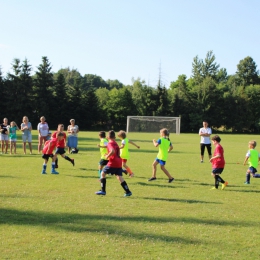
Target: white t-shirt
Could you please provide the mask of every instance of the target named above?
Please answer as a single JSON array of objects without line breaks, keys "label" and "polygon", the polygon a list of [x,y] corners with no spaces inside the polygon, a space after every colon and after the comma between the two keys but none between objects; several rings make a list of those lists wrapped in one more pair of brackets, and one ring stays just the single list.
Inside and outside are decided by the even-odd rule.
[{"label": "white t-shirt", "polygon": [[40,131],[41,136],[47,136],[49,131],[49,128],[47,123],[45,121],[44,125],[43,123],[39,123],[37,127],[37,130]]},{"label": "white t-shirt", "polygon": [[[211,128],[203,128],[205,127],[201,128],[200,127],[199,134],[203,133],[204,134],[210,134],[211,136],[212,132]],[[201,136],[201,141],[199,142],[205,144],[209,144],[211,143],[210,138],[210,137],[205,136]]]},{"label": "white t-shirt", "polygon": [[68,133],[68,136],[73,136],[77,137],[78,135],[77,130],[78,132],[79,127],[78,129],[78,125],[73,125],[75,126],[69,125],[68,128],[69,131],[73,131],[73,133]]}]

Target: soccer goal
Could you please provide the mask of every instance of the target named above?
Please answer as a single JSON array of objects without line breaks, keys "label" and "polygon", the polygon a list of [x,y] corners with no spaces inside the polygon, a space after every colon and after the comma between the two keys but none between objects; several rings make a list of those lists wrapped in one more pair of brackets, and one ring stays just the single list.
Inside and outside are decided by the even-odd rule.
[{"label": "soccer goal", "polygon": [[172,133],[180,134],[181,117],[171,117],[151,116],[127,116],[127,127],[126,131],[129,132],[158,132],[163,128],[167,128],[171,134]]}]

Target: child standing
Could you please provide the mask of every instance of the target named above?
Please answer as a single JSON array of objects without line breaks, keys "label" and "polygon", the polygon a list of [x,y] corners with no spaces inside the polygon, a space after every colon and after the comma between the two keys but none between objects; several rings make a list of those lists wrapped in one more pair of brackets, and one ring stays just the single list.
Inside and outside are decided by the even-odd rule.
[{"label": "child standing", "polygon": [[64,135],[62,132],[58,132],[60,133],[57,133],[57,138],[53,138],[45,142],[42,152],[43,153],[42,157],[44,160],[42,171],[42,174],[46,174],[47,163],[48,163],[49,158],[52,158],[52,167],[51,174],[59,174],[55,169],[55,157],[53,156],[53,152],[54,148],[58,145],[56,144],[63,139]]},{"label": "child standing", "polygon": [[228,184],[228,182],[225,182],[220,176],[221,173],[223,172],[225,164],[224,155],[224,150],[222,146],[220,144],[221,138],[217,135],[216,135],[211,139],[215,148],[214,152],[213,157],[211,157],[209,161],[212,163],[212,176],[214,177],[215,181],[215,187],[212,188],[213,190],[218,189],[219,183],[219,182],[222,183],[222,189],[223,191]]},{"label": "child standing", "polygon": [[57,134],[60,132],[63,133],[63,137],[62,139],[57,141],[57,144],[54,158],[55,162],[55,168],[58,168],[58,160],[57,155],[59,154],[65,159],[71,162],[74,167],[75,164],[74,159],[72,159],[65,155],[66,139],[66,134],[62,131],[64,130],[64,126],[63,124],[59,124],[57,130],[52,134],[52,138],[57,138]]},{"label": "child standing", "polygon": [[17,138],[16,131],[20,129],[19,128],[15,122],[13,121],[10,123],[10,127],[8,127],[9,138],[10,142],[10,153],[11,155],[13,150],[14,150],[14,154],[16,154],[16,146]]},{"label": "child standing", "polygon": [[112,130],[108,132],[108,139],[109,141],[107,145],[108,153],[105,158],[109,161],[106,166],[102,169],[100,183],[101,181],[101,190],[96,192],[96,195],[106,195],[106,174],[111,173],[109,174],[116,175],[116,177],[120,183],[125,192],[124,196],[127,197],[132,195],[131,191],[129,189],[127,184],[124,180],[122,176],[122,162],[120,156],[120,150],[118,145],[115,141],[115,132]]},{"label": "child standing", "polygon": [[100,143],[97,145],[100,149],[101,158],[99,162],[98,175],[100,179],[101,177],[101,173],[103,168],[107,165],[108,161],[106,157],[107,151],[108,140],[106,138],[106,133],[104,131],[100,131],[99,133]]},{"label": "child standing", "polygon": [[120,156],[122,160],[122,168],[123,168],[127,169],[122,171],[126,174],[128,173],[130,178],[134,176],[134,174],[130,168],[126,165],[126,163],[129,158],[129,152],[128,145],[129,143],[133,145],[139,149],[140,147],[133,142],[126,138],[126,134],[125,131],[121,130],[120,130],[118,134],[118,136],[121,140],[120,152]]},{"label": "child standing", "polygon": [[256,145],[257,145],[256,141],[249,141],[248,148],[249,146],[249,149],[246,154],[244,162],[244,166],[248,161],[249,167],[246,173],[246,182],[245,180],[244,184],[250,184],[250,178],[251,176],[255,178],[260,178],[260,174],[256,174],[258,165],[258,161],[260,160],[260,155],[257,150],[255,150]]},{"label": "child standing", "polygon": [[158,147],[159,145],[159,154],[158,152],[157,157],[155,160],[152,165],[153,169],[153,172],[152,177],[147,181],[151,181],[156,180],[156,177],[157,165],[160,164],[161,170],[166,174],[169,179],[168,182],[170,183],[175,180],[174,179],[166,169],[165,167],[166,161],[168,157],[168,153],[173,149],[172,143],[170,142],[168,129],[164,128],[160,130],[160,136],[161,136],[157,141],[154,139],[153,138],[153,143],[155,147]]}]

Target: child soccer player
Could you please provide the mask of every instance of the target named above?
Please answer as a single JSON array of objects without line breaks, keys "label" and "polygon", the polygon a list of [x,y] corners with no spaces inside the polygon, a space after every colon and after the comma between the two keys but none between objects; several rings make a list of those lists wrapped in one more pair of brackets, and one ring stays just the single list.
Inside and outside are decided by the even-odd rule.
[{"label": "child soccer player", "polygon": [[152,165],[153,169],[153,172],[152,177],[147,181],[151,181],[156,180],[156,177],[157,165],[160,164],[161,170],[166,174],[169,179],[168,182],[170,183],[175,180],[174,179],[166,169],[165,167],[166,161],[168,157],[168,153],[173,149],[172,143],[170,142],[168,129],[164,128],[160,130],[160,136],[161,136],[157,141],[154,139],[153,138],[153,143],[155,147],[158,147],[159,145],[159,154],[158,152],[157,157],[155,160]]},{"label": "child soccer player", "polygon": [[260,155],[257,150],[255,150],[256,145],[257,145],[256,141],[249,141],[248,148],[249,146],[249,149],[246,154],[244,162],[244,166],[248,161],[249,167],[246,173],[246,182],[245,180],[244,184],[250,184],[250,178],[251,176],[255,178],[260,178],[260,174],[256,174],[259,160],[260,160]]},{"label": "child soccer player", "polygon": [[64,125],[59,123],[57,131],[55,131],[52,135],[53,138],[57,138],[57,134],[60,132],[62,132],[63,133],[63,137],[62,139],[57,141],[57,147],[56,149],[54,158],[55,162],[55,168],[58,168],[58,160],[57,155],[59,154],[65,159],[71,162],[74,167],[75,164],[74,159],[72,159],[65,155],[66,140],[66,136],[65,132],[63,132],[64,128]]},{"label": "child soccer player", "polygon": [[97,145],[100,149],[101,158],[99,162],[98,174],[99,178],[101,177],[101,173],[103,168],[104,168],[105,165],[107,165],[108,161],[106,157],[107,152],[107,148],[108,140],[106,138],[106,133],[104,131],[100,131],[99,133],[100,143]]},{"label": "child soccer player", "polygon": [[120,152],[120,156],[122,160],[122,168],[123,168],[127,169],[122,171],[126,174],[128,173],[130,178],[134,176],[134,174],[130,168],[126,165],[126,163],[129,158],[129,152],[128,145],[129,143],[133,145],[139,149],[140,147],[133,142],[126,138],[126,134],[125,131],[121,130],[118,132],[118,136],[121,140]]},{"label": "child soccer player", "polygon": [[17,138],[16,131],[20,129],[19,128],[15,122],[13,120],[10,124],[10,127],[6,128],[8,129],[10,144],[10,153],[11,155],[13,150],[14,150],[14,154],[16,154],[16,146]]},{"label": "child soccer player", "polygon": [[101,190],[96,192],[96,195],[106,195],[106,174],[111,173],[109,174],[116,175],[116,177],[120,183],[125,192],[124,196],[127,197],[132,195],[132,193],[129,189],[127,184],[124,180],[122,176],[122,162],[120,156],[120,150],[118,145],[115,141],[115,132],[112,130],[108,132],[108,139],[109,141],[107,145],[108,153],[105,158],[109,161],[106,166],[102,169],[100,183],[101,181]]},{"label": "child soccer player", "polygon": [[218,189],[219,183],[220,181],[222,184],[222,189],[223,191],[228,184],[228,182],[225,182],[220,176],[221,173],[223,172],[225,164],[224,155],[224,150],[222,146],[220,144],[221,138],[217,135],[211,138],[211,139],[215,148],[214,152],[213,157],[211,157],[209,161],[212,163],[212,176],[214,177],[215,181],[215,187],[212,188],[213,190]]},{"label": "child soccer player", "polygon": [[57,138],[52,138],[52,139],[45,142],[42,152],[43,153],[42,157],[44,160],[42,171],[42,174],[46,174],[47,163],[48,163],[49,158],[52,158],[52,167],[51,174],[59,174],[55,169],[55,157],[53,156],[53,152],[54,148],[58,145],[56,144],[63,139],[64,135],[62,132],[58,132],[60,133],[57,133]]}]

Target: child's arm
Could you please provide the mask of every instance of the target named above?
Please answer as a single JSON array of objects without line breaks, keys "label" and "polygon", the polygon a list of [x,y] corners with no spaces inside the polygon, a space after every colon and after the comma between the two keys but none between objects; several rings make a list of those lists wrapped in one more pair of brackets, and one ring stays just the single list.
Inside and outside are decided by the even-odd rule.
[{"label": "child's arm", "polygon": [[18,130],[20,130],[17,124],[15,122],[16,130],[20,131]]},{"label": "child's arm", "polygon": [[120,144],[119,149],[123,149],[125,145],[126,144],[121,143],[121,146]]},{"label": "child's arm", "polygon": [[173,148],[172,144],[171,144],[168,150],[169,153]]},{"label": "child's arm", "polygon": [[159,144],[155,139],[153,139],[153,143],[156,148]]},{"label": "child's arm", "polygon": [[113,150],[112,148],[111,150],[106,156],[107,161],[108,160],[110,156],[114,154],[115,152],[114,148]]},{"label": "child's arm", "polygon": [[133,145],[139,149],[141,147],[137,145],[133,142],[129,140],[129,143]]},{"label": "child's arm", "polygon": [[244,161],[243,165],[245,165],[249,158],[250,157],[246,156]]},{"label": "child's arm", "polygon": [[98,143],[97,147],[102,148],[107,148],[107,146],[102,146],[99,144]]},{"label": "child's arm", "polygon": [[212,162],[214,159],[221,158],[221,156],[222,155],[218,154],[215,156],[210,158],[209,162]]}]

